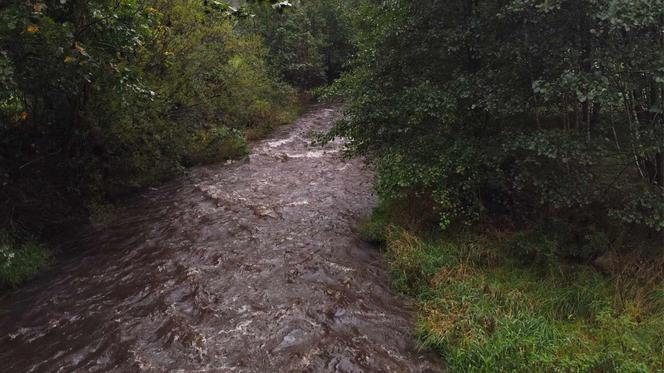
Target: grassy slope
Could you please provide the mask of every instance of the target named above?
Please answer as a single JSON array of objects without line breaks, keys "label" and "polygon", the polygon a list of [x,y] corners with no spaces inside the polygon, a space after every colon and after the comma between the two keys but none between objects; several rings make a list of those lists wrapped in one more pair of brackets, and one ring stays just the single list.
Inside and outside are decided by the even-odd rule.
[{"label": "grassy slope", "polygon": [[[563,264],[557,260],[546,264],[525,262],[511,255],[509,238],[468,237],[452,240],[431,239],[424,240],[401,229],[389,229],[383,215],[378,214],[364,229],[369,239],[384,241],[395,287],[416,299],[419,306],[417,330],[422,346],[440,351],[451,371],[596,371],[641,372],[664,371],[664,284],[660,281],[646,281],[653,276],[638,277],[635,273],[612,276],[604,276],[591,267],[577,264]],[[631,267],[636,271],[644,272],[648,263]]]}]

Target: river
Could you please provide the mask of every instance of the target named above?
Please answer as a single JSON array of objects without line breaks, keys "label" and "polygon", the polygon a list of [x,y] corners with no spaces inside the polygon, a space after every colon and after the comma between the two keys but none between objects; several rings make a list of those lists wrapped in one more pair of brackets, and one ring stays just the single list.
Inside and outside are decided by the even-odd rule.
[{"label": "river", "polygon": [[370,212],[374,202],[371,192],[372,170],[361,159],[346,160],[341,157],[342,142],[338,141],[320,147],[312,145],[310,133],[328,130],[338,116],[337,108],[315,105],[293,125],[280,128],[267,140],[254,144],[248,160],[196,168],[189,175],[149,191],[121,211],[104,228],[81,227],[79,236],[68,244],[84,254],[55,265],[48,274],[0,301],[0,370],[10,372],[137,371],[232,372],[440,372],[440,364],[433,356],[417,351],[413,334],[413,311],[410,305],[390,288],[388,275],[379,250],[360,240],[354,228]]}]

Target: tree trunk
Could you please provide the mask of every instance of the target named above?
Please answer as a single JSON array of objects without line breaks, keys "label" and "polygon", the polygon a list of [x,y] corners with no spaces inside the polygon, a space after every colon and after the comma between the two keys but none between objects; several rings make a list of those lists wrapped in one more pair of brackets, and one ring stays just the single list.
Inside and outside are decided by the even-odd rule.
[{"label": "tree trunk", "polygon": [[663,153],[660,152],[655,155],[655,183],[660,186],[664,186],[664,157]]}]

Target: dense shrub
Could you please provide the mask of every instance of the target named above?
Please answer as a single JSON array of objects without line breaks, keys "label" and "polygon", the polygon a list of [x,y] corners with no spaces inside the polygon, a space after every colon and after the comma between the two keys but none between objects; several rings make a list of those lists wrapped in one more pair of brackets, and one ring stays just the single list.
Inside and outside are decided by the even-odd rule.
[{"label": "dense shrub", "polygon": [[216,162],[227,159],[232,156],[242,155],[248,153],[248,148],[240,132],[228,130],[227,128],[221,128],[210,130],[202,130],[191,137],[190,142],[187,147],[188,150],[186,156],[187,161],[191,164],[202,164],[208,162]]},{"label": "dense shrub", "polygon": [[0,231],[0,289],[4,288],[13,287],[31,278],[35,273],[46,265],[49,259],[49,254],[45,247],[33,241],[22,241],[5,232]]},{"label": "dense shrub", "polygon": [[378,167],[378,190],[385,199],[399,198],[417,192],[432,196],[443,227],[456,223],[499,221],[519,226],[571,221],[567,239],[579,241],[571,255],[583,258],[596,256],[618,237],[613,228],[625,225],[640,236],[661,242],[664,225],[664,45],[664,3],[660,0],[608,1],[541,1],[537,0],[421,1],[391,0],[364,4],[357,21],[360,32],[353,71],[345,76],[332,91],[347,97],[349,105],[345,119],[332,134],[349,137],[352,151],[376,156]]},{"label": "dense shrub", "polygon": [[288,121],[296,105],[294,91],[271,75],[261,37],[253,34],[239,35],[233,27],[237,20],[230,15],[231,9],[223,3],[207,4],[192,0],[138,2],[106,0],[84,1],[79,0],[26,2],[15,0],[0,4],[0,224],[13,230],[39,232],[46,227],[61,227],[85,217],[89,204],[112,200],[133,189],[154,183],[178,173],[187,165],[219,160],[243,154],[246,150],[242,133],[246,129],[274,125]]}]

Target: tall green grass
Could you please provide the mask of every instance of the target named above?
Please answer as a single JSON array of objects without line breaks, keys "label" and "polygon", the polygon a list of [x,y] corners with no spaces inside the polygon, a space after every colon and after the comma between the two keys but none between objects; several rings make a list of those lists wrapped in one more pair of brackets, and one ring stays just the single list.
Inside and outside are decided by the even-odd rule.
[{"label": "tall green grass", "polygon": [[418,308],[417,334],[423,347],[439,351],[451,371],[482,372],[664,372],[664,284],[661,280],[647,281],[641,280],[656,277],[657,268],[649,275],[602,275],[590,266],[563,262],[557,259],[525,262],[522,257],[514,256],[512,239],[467,237],[445,240],[424,240],[402,229],[380,229],[380,215],[374,223],[367,225],[365,230],[372,240],[376,240],[379,231],[386,245],[386,255],[396,289],[417,299]]}]

